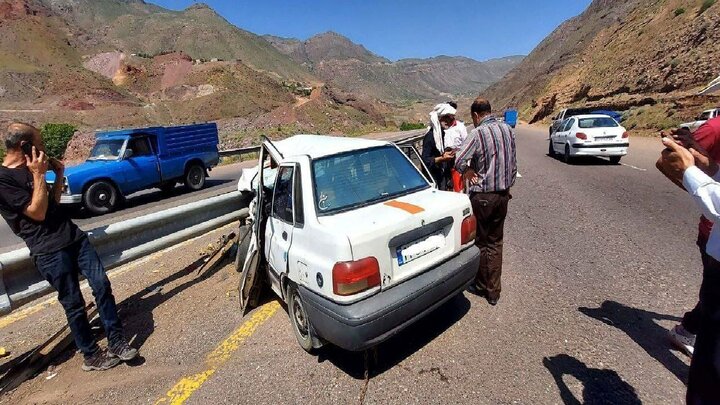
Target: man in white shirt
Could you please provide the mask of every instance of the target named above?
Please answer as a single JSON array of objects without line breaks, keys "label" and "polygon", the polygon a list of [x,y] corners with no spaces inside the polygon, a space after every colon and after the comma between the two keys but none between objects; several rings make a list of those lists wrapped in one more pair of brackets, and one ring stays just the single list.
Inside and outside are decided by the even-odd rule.
[{"label": "man in white shirt", "polygon": [[[720,226],[713,226],[706,248],[703,279],[700,291],[700,316],[701,322],[691,363],[688,385],[687,404],[703,404],[720,403],[720,348]],[[663,143],[666,147],[658,164],[662,172],[674,182],[681,183],[691,196],[706,218],[715,223],[720,223],[720,171],[717,163],[695,145],[687,145],[689,149],[668,137],[663,137]]]}]

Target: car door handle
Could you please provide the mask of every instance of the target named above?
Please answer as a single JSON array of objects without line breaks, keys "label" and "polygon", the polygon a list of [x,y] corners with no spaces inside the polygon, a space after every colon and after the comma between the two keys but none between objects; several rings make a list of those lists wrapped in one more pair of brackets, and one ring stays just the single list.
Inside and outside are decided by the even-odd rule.
[{"label": "car door handle", "polygon": [[283,231],[282,236],[283,240],[287,241],[288,235],[286,231]]}]

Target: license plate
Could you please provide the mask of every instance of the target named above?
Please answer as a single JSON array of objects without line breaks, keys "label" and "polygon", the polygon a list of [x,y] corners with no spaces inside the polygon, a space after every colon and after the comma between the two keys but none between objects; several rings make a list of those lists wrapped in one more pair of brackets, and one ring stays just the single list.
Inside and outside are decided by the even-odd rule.
[{"label": "license plate", "polygon": [[598,136],[600,137],[595,137],[596,140],[608,140],[613,139],[616,137],[614,136]]},{"label": "license plate", "polygon": [[399,247],[396,251],[399,266],[401,266],[426,255],[445,246],[445,239],[444,234],[440,233],[430,236],[418,242],[414,242],[410,244]]}]

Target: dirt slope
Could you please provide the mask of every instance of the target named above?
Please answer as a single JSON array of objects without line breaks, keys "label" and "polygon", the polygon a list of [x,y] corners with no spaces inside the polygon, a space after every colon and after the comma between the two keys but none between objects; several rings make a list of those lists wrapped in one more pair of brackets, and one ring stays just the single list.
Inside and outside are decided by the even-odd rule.
[{"label": "dirt slope", "polygon": [[[682,106],[713,104],[713,99],[698,100],[690,95],[718,74],[720,57],[720,4],[715,4],[704,10],[701,0],[595,0],[582,14],[562,24],[549,36],[521,63],[502,80],[489,88],[485,93],[499,106],[518,106],[524,117],[532,121],[542,120],[561,108],[571,105],[598,105],[623,110],[640,106],[664,105],[675,102]],[[693,114],[690,110],[666,108],[661,108],[668,116]]]}]

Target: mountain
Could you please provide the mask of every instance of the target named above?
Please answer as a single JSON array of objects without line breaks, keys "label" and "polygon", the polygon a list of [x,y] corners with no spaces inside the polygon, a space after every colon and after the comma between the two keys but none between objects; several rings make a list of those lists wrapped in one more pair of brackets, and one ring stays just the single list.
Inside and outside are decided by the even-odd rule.
[{"label": "mountain", "polygon": [[381,100],[400,102],[467,95],[475,95],[497,81],[522,60],[521,55],[483,62],[479,62],[468,58],[443,56],[427,59],[405,59],[394,62],[374,54],[362,46],[354,43],[346,37],[333,32],[315,35],[306,41],[265,35],[264,38],[282,52],[309,69],[317,76],[342,88],[362,93]]},{"label": "mountain", "polygon": [[[720,55],[720,4],[711,1],[677,0],[658,1],[648,0],[594,0],[582,14],[563,23],[543,41],[511,72],[483,93],[499,106],[517,106],[525,118],[532,122],[546,119],[554,112],[564,107],[574,105],[588,105],[628,111],[637,126],[647,121],[647,126],[671,126],[683,118],[696,114],[698,108],[716,103],[718,99],[694,97],[695,90],[705,84],[718,74]],[[648,111],[658,116],[650,121],[636,116]]]},{"label": "mountain", "polygon": [[[352,133],[385,129],[388,112],[385,105],[324,84],[304,67],[276,49],[261,37],[234,27],[205,5],[197,4],[183,11],[171,11],[137,0],[0,0],[0,126],[10,121],[21,120],[41,125],[46,122],[68,122],[90,133],[95,129],[151,125],[168,125],[217,120],[221,130],[222,147],[246,146],[257,142],[257,135],[285,136],[296,132]],[[87,152],[87,141],[78,150]]]},{"label": "mountain", "polygon": [[241,60],[244,64],[282,78],[312,82],[314,78],[306,70],[278,51],[259,36],[232,25],[204,3],[197,3],[183,11],[172,11],[138,0],[42,0],[51,10],[85,32],[87,36],[106,46],[93,45],[87,48],[94,50],[120,50],[130,53],[139,53],[151,55],[172,51],[181,51],[196,59]]}]

